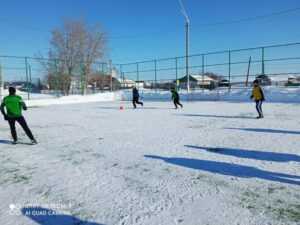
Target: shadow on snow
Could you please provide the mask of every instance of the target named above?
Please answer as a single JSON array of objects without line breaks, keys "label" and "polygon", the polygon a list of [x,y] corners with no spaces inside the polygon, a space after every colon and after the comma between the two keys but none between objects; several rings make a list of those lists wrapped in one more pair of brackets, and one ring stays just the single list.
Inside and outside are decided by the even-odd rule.
[{"label": "shadow on snow", "polygon": [[224,129],[233,130],[237,130],[253,132],[265,133],[269,133],[284,134],[293,134],[300,135],[300,131],[294,131],[284,130],[270,129],[254,128],[226,128]]},{"label": "shadow on snow", "polygon": [[0,144],[12,144],[12,142],[7,140],[0,140]]},{"label": "shadow on snow", "polygon": [[57,212],[53,210],[40,207],[25,207],[27,208],[22,208],[21,211],[24,216],[26,216],[36,223],[42,225],[71,225],[75,224],[86,225],[104,225],[102,224],[86,221],[81,220],[73,216],[69,215],[58,214]]},{"label": "shadow on snow", "polygon": [[255,117],[245,116],[238,116],[240,115],[235,116],[219,115],[214,115],[198,114],[183,114],[183,116],[196,117],[211,118],[218,118],[233,119],[255,119]]},{"label": "shadow on snow", "polygon": [[295,154],[282,153],[270,152],[261,151],[249,150],[240,149],[226,148],[214,148],[204,147],[189,145],[185,145],[186,147],[191,148],[202,150],[204,150],[218,154],[224,155],[233,156],[240,158],[244,158],[251,159],[267,161],[282,162],[288,162],[292,161],[296,162],[300,162],[300,156]]},{"label": "shadow on snow", "polygon": [[[170,158],[151,155],[145,155],[146,158],[153,159],[162,160],[167,163],[183,167],[199,170],[206,171],[212,173],[243,178],[256,178],[283,183],[296,185],[300,185],[300,176],[290,175],[282,173],[279,173],[262,170],[254,167],[228,163],[194,159],[184,158]],[[293,180],[291,179],[299,179],[299,181]]]}]

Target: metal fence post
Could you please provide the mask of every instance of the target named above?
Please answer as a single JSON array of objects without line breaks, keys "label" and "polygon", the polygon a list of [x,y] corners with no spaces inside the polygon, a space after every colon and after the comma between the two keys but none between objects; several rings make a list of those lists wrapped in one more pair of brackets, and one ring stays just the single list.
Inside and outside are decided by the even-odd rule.
[{"label": "metal fence post", "polygon": [[136,63],[136,73],[137,77],[136,78],[137,82],[136,82],[138,85],[138,89],[139,87],[139,63]]},{"label": "metal fence post", "polygon": [[[29,84],[28,85],[29,93],[31,93],[32,89],[32,73],[31,66],[29,63],[28,67],[29,77]],[[29,98],[30,100],[30,95]]]},{"label": "metal fence post", "polygon": [[262,75],[265,75],[265,49],[263,46],[261,50],[262,50]]},{"label": "metal fence post", "polygon": [[109,66],[110,80],[110,87],[112,93],[113,91],[113,73],[112,75],[113,71],[112,64],[112,60],[109,60]]},{"label": "metal fence post", "polygon": [[228,78],[229,84],[228,89],[230,92],[231,88],[231,50],[229,50],[228,53]]},{"label": "metal fence post", "polygon": [[104,63],[102,63],[102,72],[104,75]]},{"label": "metal fence post", "polygon": [[58,65],[58,61],[56,58],[54,61],[55,66],[54,64],[55,68],[55,73],[54,77],[55,87],[54,93],[56,93],[56,97],[59,97],[59,78],[58,67],[57,63]]},{"label": "metal fence post", "polygon": [[157,61],[155,58],[154,63],[155,77],[154,81],[155,79],[155,90],[157,93]]},{"label": "metal fence post", "polygon": [[120,79],[122,83],[121,84],[121,89],[124,88],[124,78],[122,70],[122,63],[121,65],[120,63],[119,68],[120,72],[119,70],[120,75]]},{"label": "metal fence post", "polygon": [[28,101],[30,99],[29,88],[29,83],[28,72],[29,74],[28,67],[28,59],[29,58],[25,57],[25,66],[26,78],[26,82],[27,96]]},{"label": "metal fence post", "polygon": [[176,84],[176,89],[178,89],[178,57],[176,57],[175,60],[175,70]]},{"label": "metal fence post", "polygon": [[250,73],[250,69],[252,57],[250,56],[248,64],[248,67],[246,81],[245,86],[248,87],[249,77]]},{"label": "metal fence post", "polygon": [[205,66],[205,56],[206,55],[202,54],[202,91],[204,91],[204,80]]}]

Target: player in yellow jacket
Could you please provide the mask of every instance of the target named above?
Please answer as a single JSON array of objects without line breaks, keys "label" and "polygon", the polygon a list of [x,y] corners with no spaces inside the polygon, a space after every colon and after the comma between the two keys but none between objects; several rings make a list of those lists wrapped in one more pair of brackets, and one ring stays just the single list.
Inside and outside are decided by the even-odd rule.
[{"label": "player in yellow jacket", "polygon": [[264,118],[262,108],[262,104],[265,99],[263,91],[259,84],[259,82],[258,80],[254,80],[253,84],[253,88],[251,98],[252,99],[256,102],[256,108],[259,115],[257,118],[258,119]]}]

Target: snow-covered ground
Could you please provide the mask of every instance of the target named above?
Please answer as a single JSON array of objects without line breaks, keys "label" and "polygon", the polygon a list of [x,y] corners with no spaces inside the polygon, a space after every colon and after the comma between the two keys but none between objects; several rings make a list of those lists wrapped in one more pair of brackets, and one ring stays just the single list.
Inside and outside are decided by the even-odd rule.
[{"label": "snow-covered ground", "polygon": [[[226,88],[220,88],[213,90],[192,90],[190,94],[185,90],[180,91],[181,98],[184,100],[195,101],[232,101],[236,102],[241,101],[243,102],[248,101],[249,103],[249,96],[251,96],[252,87],[233,87],[230,91]],[[300,103],[300,88],[296,87],[283,87],[269,86],[267,87],[263,87],[266,99],[268,102],[291,103]],[[157,91],[146,89],[140,89],[140,93],[141,97],[145,100],[156,101],[169,101],[171,97],[170,91]],[[129,100],[132,98],[132,94],[131,90],[127,90],[120,93],[122,100]]]},{"label": "snow-covered ground", "polygon": [[[30,93],[30,100],[28,100],[28,96],[26,92],[17,91],[18,95],[22,96],[29,106],[43,106],[65,104],[96,102],[104,102],[120,100],[127,101],[131,101],[132,97],[132,90],[126,90],[111,92],[106,92],[81,96],[83,95],[73,95],[57,97],[53,95],[39,94]],[[221,88],[210,91],[208,90],[194,90],[189,93],[185,90],[180,91],[181,100],[192,101],[218,101],[241,102],[250,102],[249,96],[251,95],[252,88],[238,87],[233,87],[229,92],[227,88]],[[263,88],[267,102],[280,103],[300,103],[300,88],[294,87],[295,88],[279,87],[270,86]],[[170,101],[171,97],[170,91],[158,91],[140,88],[139,90],[141,99],[145,101]],[[8,94],[7,90],[2,91],[3,96]]]},{"label": "snow-covered ground", "polygon": [[[300,131],[300,104],[265,103],[265,120],[255,120],[256,114],[253,103],[209,102],[184,102],[184,109],[175,111],[171,102],[147,102],[144,108],[133,110],[128,102],[106,102],[96,103],[35,107],[24,113],[39,142],[36,146],[25,145],[28,141],[19,128],[19,133],[22,144],[14,146],[8,143],[10,139],[8,125],[2,120],[0,129],[0,224],[7,225],[61,225],[65,224],[114,225],[171,225],[175,224],[190,225],[293,225],[300,224]],[[120,105],[126,109],[120,111]]]}]

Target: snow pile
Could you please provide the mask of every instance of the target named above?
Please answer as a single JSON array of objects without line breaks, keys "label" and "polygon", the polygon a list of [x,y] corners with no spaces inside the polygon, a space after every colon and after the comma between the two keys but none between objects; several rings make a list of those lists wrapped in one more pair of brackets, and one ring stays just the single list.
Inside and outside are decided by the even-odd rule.
[{"label": "snow pile", "polygon": [[116,96],[115,93],[107,92],[105,93],[101,93],[89,95],[81,96],[83,95],[73,95],[60,97],[56,98],[46,99],[35,99],[26,101],[27,105],[32,107],[33,106],[43,106],[52,105],[67,104],[82,103],[99,102],[103,102],[112,101],[116,100]]}]

